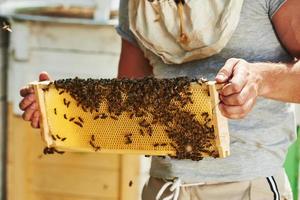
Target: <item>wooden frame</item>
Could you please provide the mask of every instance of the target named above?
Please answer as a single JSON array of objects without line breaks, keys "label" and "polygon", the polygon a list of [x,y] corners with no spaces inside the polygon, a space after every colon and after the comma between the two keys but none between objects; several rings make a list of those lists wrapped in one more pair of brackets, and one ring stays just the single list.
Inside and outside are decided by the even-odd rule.
[{"label": "wooden frame", "polygon": [[218,148],[219,155],[222,159],[230,155],[230,150],[229,131],[227,119],[222,115],[219,109],[218,105],[220,101],[218,92],[217,91],[224,85],[217,85],[213,82],[209,82],[209,91],[211,98],[212,110],[213,116],[212,118],[215,129],[216,143],[217,148]]},{"label": "wooden frame", "polygon": [[[212,108],[212,115],[213,113],[212,122],[215,130],[216,146],[220,158],[224,158],[230,155],[230,143],[228,126],[228,122],[226,118],[222,115],[218,107],[219,99],[218,90],[224,85],[218,85],[214,82],[207,82]],[[48,88],[49,81],[42,82],[34,82],[29,85],[34,88],[38,101],[37,101],[40,108],[41,116],[41,134],[44,141],[48,146],[53,146],[54,142],[51,136],[47,120],[45,104],[44,93],[44,89]],[[134,154],[140,152],[133,150],[104,150],[101,152],[116,153],[121,153]],[[148,151],[147,154],[150,155],[156,155],[160,152],[155,150],[156,151]],[[62,149],[65,150],[73,150],[69,149]]]},{"label": "wooden frame", "polygon": [[30,84],[34,89],[36,97],[37,97],[37,101],[40,111],[41,115],[40,120],[40,126],[41,134],[42,138],[47,145],[47,146],[51,146],[53,143],[53,141],[49,132],[49,128],[47,119],[46,114],[45,102],[44,97],[44,93],[43,88],[47,88],[47,87],[50,82],[49,81],[46,81],[42,82],[34,82]]}]

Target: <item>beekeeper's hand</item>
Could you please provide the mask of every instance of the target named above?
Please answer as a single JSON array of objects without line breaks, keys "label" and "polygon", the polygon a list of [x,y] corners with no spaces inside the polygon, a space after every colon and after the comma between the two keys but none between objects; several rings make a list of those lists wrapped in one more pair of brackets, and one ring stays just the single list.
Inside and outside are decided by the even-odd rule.
[{"label": "beekeeper's hand", "polygon": [[[40,112],[38,108],[38,104],[37,104],[35,96],[34,89],[30,87],[24,87],[20,90],[20,94],[23,98],[19,104],[20,109],[24,111],[23,115],[22,113],[22,118],[26,121],[30,121],[33,128],[39,128],[40,126]],[[47,72],[42,72],[39,76],[39,81],[43,81],[50,80],[50,78]]]},{"label": "beekeeper's hand", "polygon": [[255,71],[256,66],[242,59],[231,58],[227,60],[225,64],[220,70],[216,77],[216,82],[225,84],[220,93],[220,101],[219,108],[222,114],[226,117],[232,119],[240,119],[245,117],[252,109],[255,104],[260,88],[261,78],[260,74]]}]

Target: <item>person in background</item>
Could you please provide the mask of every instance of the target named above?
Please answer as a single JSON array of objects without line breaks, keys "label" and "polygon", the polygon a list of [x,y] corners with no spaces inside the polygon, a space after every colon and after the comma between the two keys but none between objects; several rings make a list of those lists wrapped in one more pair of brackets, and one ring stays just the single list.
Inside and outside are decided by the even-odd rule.
[{"label": "person in background", "polygon": [[[214,0],[192,0],[188,1],[180,0],[159,1],[155,0],[120,0],[119,23],[117,30],[122,38],[122,48],[119,65],[119,72],[118,77],[139,78],[151,75],[157,78],[168,78],[182,76],[197,78],[205,77],[225,84],[220,93],[221,100],[219,107],[223,115],[230,119],[231,151],[231,156],[224,159],[218,159],[206,158],[200,161],[178,160],[166,158],[153,157],[150,172],[150,178],[144,187],[142,196],[143,200],[175,199],[186,200],[241,200],[292,199],[291,190],[283,166],[288,147],[295,139],[293,111],[289,108],[289,102],[300,103],[300,88],[298,84],[300,77],[300,11],[300,0],[226,0],[222,1]],[[23,119],[31,122],[32,127],[39,128],[39,114],[33,92],[30,88],[23,88],[20,92],[24,98],[20,103],[20,107],[24,112]],[[41,73],[40,80],[50,79],[46,73]]]}]

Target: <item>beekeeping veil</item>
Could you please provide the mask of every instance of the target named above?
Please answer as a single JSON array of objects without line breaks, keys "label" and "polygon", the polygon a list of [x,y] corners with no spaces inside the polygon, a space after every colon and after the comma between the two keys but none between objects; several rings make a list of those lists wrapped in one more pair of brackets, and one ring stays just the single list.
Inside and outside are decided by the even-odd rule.
[{"label": "beekeeping veil", "polygon": [[155,0],[129,0],[129,17],[130,29],[136,37],[140,45],[144,51],[149,50],[161,58],[165,63],[170,64],[174,63],[179,64],[194,60],[206,58],[220,52],[228,42],[232,36],[238,24],[242,7],[243,0]]}]

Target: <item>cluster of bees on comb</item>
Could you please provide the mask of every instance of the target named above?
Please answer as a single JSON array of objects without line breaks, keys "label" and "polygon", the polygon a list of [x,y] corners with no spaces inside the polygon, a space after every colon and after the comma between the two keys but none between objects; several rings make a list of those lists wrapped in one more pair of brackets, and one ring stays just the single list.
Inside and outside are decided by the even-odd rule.
[{"label": "cluster of bees on comb", "polygon": [[[205,154],[214,157],[218,157],[218,151],[210,148],[215,138],[213,125],[211,125],[211,119],[208,112],[201,113],[204,123],[199,122],[195,117],[196,115],[185,108],[190,104],[193,104],[191,88],[191,83],[195,82],[201,85],[207,80],[199,80],[182,77],[167,79],[158,79],[151,77],[146,77],[142,79],[81,79],[77,78],[71,79],[62,79],[51,82],[49,86],[54,86],[61,94],[65,92],[69,93],[72,98],[76,100],[78,106],[86,112],[94,112],[98,113],[93,119],[96,120],[111,118],[117,120],[120,115],[124,113],[128,113],[131,119],[139,119],[139,134],[142,136],[151,136],[155,134],[153,127],[156,124],[164,127],[165,133],[172,142],[168,143],[157,143],[153,144],[153,148],[161,146],[170,146],[176,151],[176,155],[168,155],[173,158],[182,159],[201,160]],[[124,144],[133,144],[132,133],[124,133]],[[90,145],[97,151],[101,150],[101,147],[94,144],[95,136],[93,135],[90,141]],[[100,107],[103,103],[107,104],[107,113],[99,113]],[[79,126],[84,126],[83,120],[79,117],[73,120]],[[69,102],[65,100],[64,104],[68,106]]]}]

